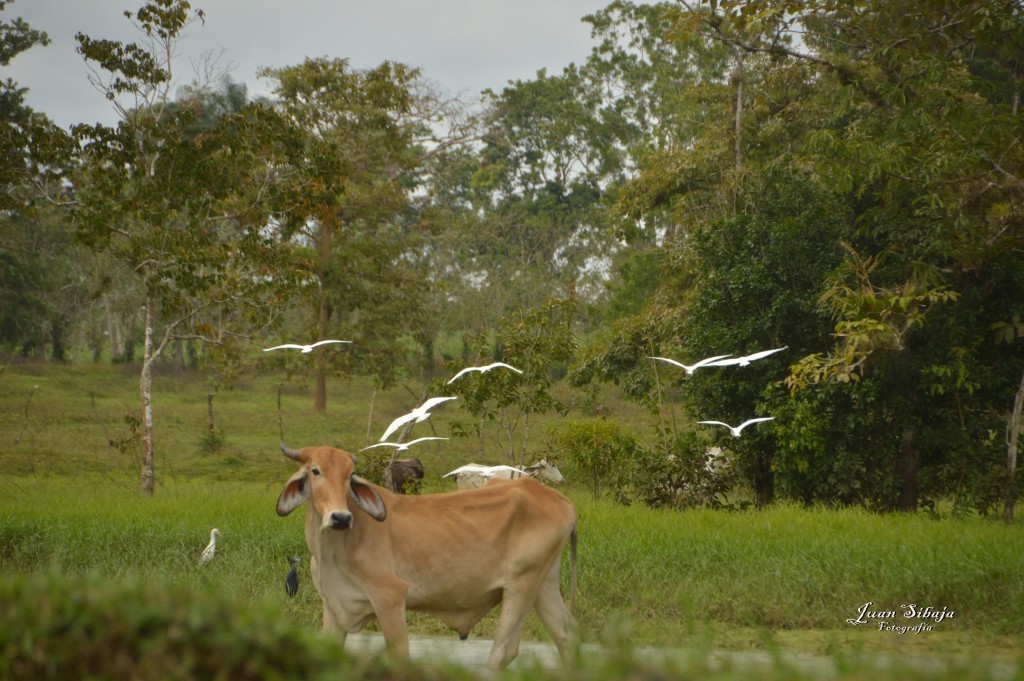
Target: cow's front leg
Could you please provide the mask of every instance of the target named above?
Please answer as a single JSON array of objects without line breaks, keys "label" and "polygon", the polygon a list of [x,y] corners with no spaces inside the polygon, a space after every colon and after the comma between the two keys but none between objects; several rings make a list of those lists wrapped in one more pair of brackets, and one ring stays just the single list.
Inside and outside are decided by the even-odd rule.
[{"label": "cow's front leg", "polygon": [[323,603],[323,631],[331,633],[337,637],[342,648],[344,647],[349,631],[343,619],[337,616],[328,605],[325,600]]},{"label": "cow's front leg", "polygon": [[371,603],[378,620],[389,654],[409,658],[409,651],[408,630],[406,620],[406,603],[407,585],[404,580],[394,577],[385,584],[380,586],[371,597]]}]

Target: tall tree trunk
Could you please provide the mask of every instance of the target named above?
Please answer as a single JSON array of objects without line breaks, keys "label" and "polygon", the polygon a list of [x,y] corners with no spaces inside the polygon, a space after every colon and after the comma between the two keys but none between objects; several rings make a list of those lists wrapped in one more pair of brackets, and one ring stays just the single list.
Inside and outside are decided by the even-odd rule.
[{"label": "tall tree trunk", "polygon": [[140,479],[140,487],[143,493],[151,496],[154,492],[154,435],[152,401],[152,363],[155,358],[153,339],[152,300],[148,297],[146,301],[144,338],[144,352],[140,377],[140,393],[142,409],[142,442],[143,452]]},{"label": "tall tree trunk", "polygon": [[737,169],[742,168],[742,120],[744,101],[744,86],[745,82],[744,59],[744,55],[742,51],[737,48],[736,53],[737,62],[731,77],[735,85],[736,91],[734,125],[734,164]]},{"label": "tall tree trunk", "polygon": [[1007,496],[1005,501],[1003,517],[1005,522],[1009,523],[1013,521],[1016,492],[1016,472],[1018,445],[1021,423],[1022,409],[1024,409],[1024,376],[1022,376],[1021,383],[1016,395],[1013,409],[1008,426],[1008,443],[1006,468],[1007,480]]},{"label": "tall tree trunk", "polygon": [[105,300],[105,307],[107,330],[107,334],[112,361],[116,361],[121,358],[124,347],[124,342],[122,337],[120,325],[110,306],[109,300]]},{"label": "tall tree trunk", "polygon": [[916,439],[916,426],[908,425],[903,428],[899,461],[900,491],[898,505],[898,509],[903,512],[916,512],[918,505],[918,492],[917,481],[920,464],[920,454]]},{"label": "tall tree trunk", "polygon": [[[321,290],[318,323],[318,334],[317,341],[328,338],[331,311],[325,286],[329,265],[332,242],[332,226],[329,220],[323,219],[320,224],[318,251],[320,266],[320,276]],[[314,413],[325,413],[327,405],[326,370],[323,357],[318,354],[316,358],[316,370],[314,396]]]}]

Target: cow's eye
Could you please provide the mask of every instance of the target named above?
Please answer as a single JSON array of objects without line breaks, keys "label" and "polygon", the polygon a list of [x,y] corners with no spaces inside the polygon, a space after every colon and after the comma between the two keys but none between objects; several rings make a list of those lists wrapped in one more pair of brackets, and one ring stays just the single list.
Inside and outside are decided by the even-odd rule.
[{"label": "cow's eye", "polygon": [[311,471],[314,476],[318,476],[322,474],[319,468],[315,467],[314,466],[311,470]]}]

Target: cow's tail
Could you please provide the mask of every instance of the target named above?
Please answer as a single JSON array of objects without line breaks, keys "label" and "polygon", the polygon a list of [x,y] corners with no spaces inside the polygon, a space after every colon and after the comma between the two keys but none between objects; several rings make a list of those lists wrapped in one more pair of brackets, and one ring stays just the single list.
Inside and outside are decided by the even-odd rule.
[{"label": "cow's tail", "polygon": [[577,592],[577,524],[574,525],[570,535],[570,564],[571,576],[570,580],[571,584],[570,603],[570,610],[575,613],[575,607]]}]

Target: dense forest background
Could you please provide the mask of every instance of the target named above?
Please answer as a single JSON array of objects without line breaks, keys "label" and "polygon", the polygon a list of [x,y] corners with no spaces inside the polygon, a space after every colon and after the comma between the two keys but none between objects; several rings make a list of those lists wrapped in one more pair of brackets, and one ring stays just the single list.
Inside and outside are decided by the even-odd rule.
[{"label": "dense forest background", "polygon": [[[1,84],[0,339],[3,361],[120,362],[139,366],[144,488],[153,490],[152,372],[157,365],[211,371],[223,384],[246,372],[282,371],[314,382],[314,410],[327,410],[329,377],[362,374],[384,388],[410,375],[438,388],[449,369],[498,358],[525,369],[522,375],[492,373],[456,389],[468,413],[528,433],[529,415],[563,409],[550,387],[560,380],[585,397],[606,383],[650,410],[658,434],[643,437],[597,403],[591,419],[570,421],[553,436],[568,452],[602,470],[623,501],[675,505],[716,503],[718,485],[742,483],[758,506],[779,498],[910,511],[942,501],[957,510],[1012,515],[1024,366],[1024,131],[1020,107],[1024,62],[1024,5],[1010,0],[818,0],[614,2],[590,17],[594,46],[587,61],[463,102],[444,93],[414,66],[391,62],[363,70],[331,56],[265,70],[274,96],[254,102],[243,84],[211,71],[207,80],[175,87],[169,58],[177,38],[203,15],[184,0],[150,0],[126,18],[139,28],[138,44],[78,35],[79,51],[120,116],[117,126],[80,125],[64,131],[24,104],[24,90],[10,80]],[[0,65],[48,40],[0,5]],[[787,348],[746,367],[704,368],[690,375],[649,357],[685,360]],[[274,342],[352,339],[347,349],[307,355],[259,352]],[[692,425],[699,417],[736,423],[767,414],[775,418],[734,438]],[[702,458],[714,442],[728,447],[731,479],[709,479]]]}]

